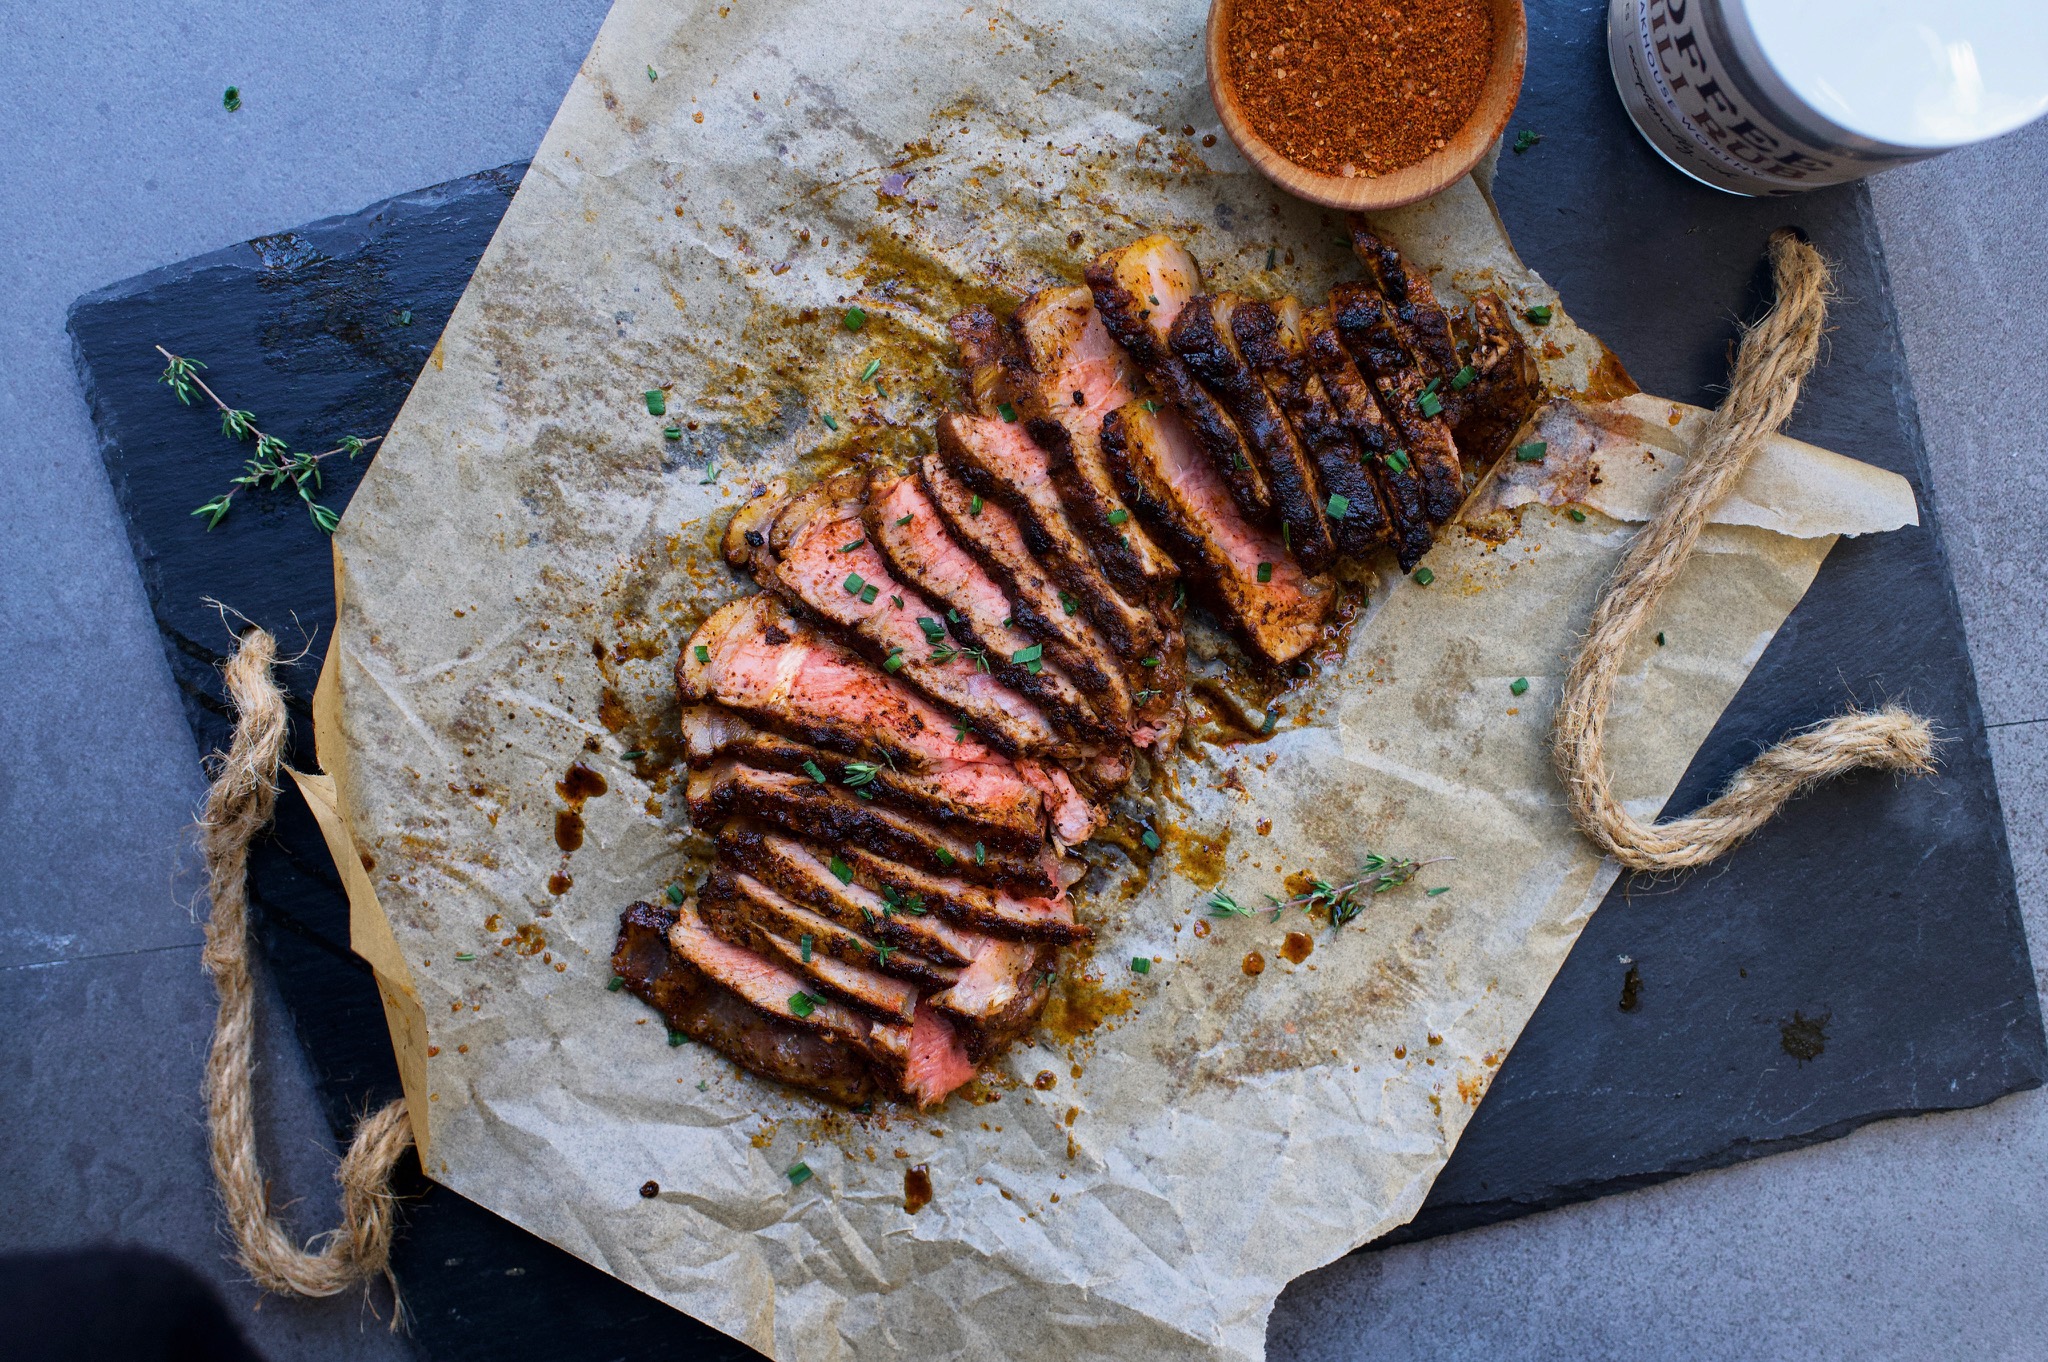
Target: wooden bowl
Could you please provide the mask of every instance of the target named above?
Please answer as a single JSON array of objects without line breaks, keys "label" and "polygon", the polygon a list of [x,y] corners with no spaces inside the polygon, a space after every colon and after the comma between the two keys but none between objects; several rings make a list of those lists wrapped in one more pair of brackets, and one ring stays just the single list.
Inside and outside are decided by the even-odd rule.
[{"label": "wooden bowl", "polygon": [[1356,212],[1388,209],[1412,203],[1439,192],[1469,172],[1502,134],[1517,102],[1526,63],[1527,29],[1522,0],[1490,0],[1495,33],[1493,59],[1473,115],[1442,148],[1406,167],[1377,176],[1352,178],[1317,173],[1289,161],[1255,133],[1241,107],[1229,77],[1227,37],[1236,0],[1212,0],[1207,23],[1206,44],[1208,87],[1228,137],[1260,172],[1290,194],[1330,208]]}]

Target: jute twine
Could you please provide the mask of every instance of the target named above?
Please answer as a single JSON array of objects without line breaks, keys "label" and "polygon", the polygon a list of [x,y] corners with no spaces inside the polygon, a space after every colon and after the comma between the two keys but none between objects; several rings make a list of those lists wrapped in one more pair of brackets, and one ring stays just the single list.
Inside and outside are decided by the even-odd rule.
[{"label": "jute twine", "polygon": [[[252,1090],[253,1005],[246,875],[248,845],[271,820],[288,717],[282,696],[271,676],[276,644],[268,632],[251,627],[225,668],[225,681],[238,715],[230,750],[218,759],[201,826],[211,905],[202,960],[219,994],[219,1008],[205,1078],[212,1164],[237,1247],[237,1261],[268,1291],[310,1297],[329,1297],[382,1276],[397,1290],[388,1262],[397,1209],[389,1183],[394,1166],[414,1141],[403,1099],[395,1100],[360,1122],[336,1174],[342,1190],[342,1224],[302,1247],[271,1213],[264,1172],[256,1150]],[[401,1312],[394,1307],[392,1327],[398,1327]]]},{"label": "jute twine", "polygon": [[1597,604],[1587,636],[1567,676],[1555,723],[1554,754],[1575,823],[1602,851],[1633,871],[1672,871],[1703,865],[1724,854],[1768,821],[1784,803],[1810,785],[1863,767],[1924,774],[1933,770],[1936,742],[1929,723],[1898,706],[1852,710],[1787,737],[1737,773],[1720,796],[1688,817],[1648,824],[1636,819],[1619,804],[1611,789],[1605,747],[1610,704],[1630,643],[1644,627],[1690,555],[1711,511],[1738,480],[1755,454],[1791,414],[1823,336],[1830,280],[1828,267],[1814,248],[1786,229],[1770,240],[1777,298],[1769,313],[1742,337],[1727,397],[1707,422],[1700,442],[1655,518],[1636,535]]}]

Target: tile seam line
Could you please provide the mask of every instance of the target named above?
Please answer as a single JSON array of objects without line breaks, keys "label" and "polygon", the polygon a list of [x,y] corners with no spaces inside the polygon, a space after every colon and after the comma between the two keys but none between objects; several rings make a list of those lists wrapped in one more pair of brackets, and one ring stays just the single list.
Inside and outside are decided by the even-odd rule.
[{"label": "tile seam line", "polygon": [[199,951],[204,947],[202,942],[172,944],[121,951],[105,952],[39,961],[32,961],[0,966],[0,973],[44,969],[90,963],[99,961],[174,951]]}]

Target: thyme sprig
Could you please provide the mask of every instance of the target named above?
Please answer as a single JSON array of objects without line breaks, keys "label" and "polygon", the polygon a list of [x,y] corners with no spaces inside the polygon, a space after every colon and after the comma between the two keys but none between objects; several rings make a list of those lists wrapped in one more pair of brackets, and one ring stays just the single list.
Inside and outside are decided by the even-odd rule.
[{"label": "thyme sprig", "polygon": [[245,461],[242,475],[231,480],[230,489],[191,512],[205,518],[208,531],[218,525],[231,509],[234,498],[243,487],[279,490],[289,484],[305,504],[316,528],[331,535],[338,524],[339,514],[316,499],[322,484],[320,462],[336,454],[346,454],[351,461],[384,437],[345,437],[333,448],[316,453],[291,450],[284,441],[259,429],[254,413],[228,405],[197,373],[208,366],[201,361],[173,354],[159,344],[155,347],[168,363],[160,379],[184,405],[192,406],[194,389],[211,401],[220,413],[222,433],[235,441],[254,441],[253,454]]},{"label": "thyme sprig", "polygon": [[[1268,893],[1269,921],[1277,922],[1289,908],[1297,908],[1306,915],[1325,912],[1334,931],[1360,916],[1374,896],[1409,884],[1424,866],[1456,860],[1452,855],[1418,859],[1385,856],[1368,851],[1355,878],[1339,885],[1320,878],[1311,878],[1309,891],[1283,899]],[[1211,918],[1254,917],[1254,910],[1242,905],[1228,893],[1218,889],[1206,903]],[[1444,890],[1431,889],[1432,897]]]}]

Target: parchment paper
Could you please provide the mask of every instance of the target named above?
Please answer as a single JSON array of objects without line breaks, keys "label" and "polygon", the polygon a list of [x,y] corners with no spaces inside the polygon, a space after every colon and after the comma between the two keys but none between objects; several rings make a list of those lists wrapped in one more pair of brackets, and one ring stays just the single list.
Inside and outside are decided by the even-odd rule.
[{"label": "parchment paper", "polygon": [[[1564,312],[1536,338],[1554,387],[1580,395],[1540,416],[1545,463],[1510,466],[1428,559],[1435,582],[1379,581],[1342,657],[1320,657],[1267,742],[1197,748],[1135,805],[1167,834],[1148,875],[1104,851],[1080,907],[1104,937],[1094,957],[1070,963],[1038,1041],[936,1114],[846,1117],[757,1081],[701,1047],[671,1048],[651,1011],[605,986],[618,911],[702,863],[673,781],[672,657],[696,621],[742,587],[709,551],[726,514],[759,478],[856,450],[915,451],[955,392],[943,323],[959,306],[1073,278],[1088,255],[1151,229],[1180,234],[1220,286],[1317,296],[1354,271],[1333,218],[1280,197],[1227,149],[1202,89],[1200,5],[971,7],[619,3],[609,17],[471,285],[336,536],[340,623],[317,705],[324,779],[307,783],[355,901],[356,946],[377,967],[429,1175],[621,1278],[778,1357],[1259,1358],[1269,1309],[1285,1282],[1410,1218],[1614,871],[1570,829],[1544,749],[1554,688],[1598,585],[1680,461],[1700,414],[1640,395]],[[1611,748],[1631,808],[1655,812],[1834,541],[1915,519],[1904,481],[1827,452],[1780,440],[1717,519],[1617,694]],[[1499,285],[1517,306],[1558,299],[1519,262],[1471,181],[1381,224],[1450,294]],[[1338,934],[1300,917],[1206,922],[1201,903],[1219,885],[1249,905],[1299,872],[1345,877],[1365,851],[1449,857]],[[605,776],[573,854],[556,842],[573,761]],[[937,1195],[914,1217],[903,1209],[904,1169],[926,1163]],[[1292,965],[1279,949],[1287,931],[1310,931],[1314,954]],[[667,419],[648,415],[642,392],[667,385]]]}]

